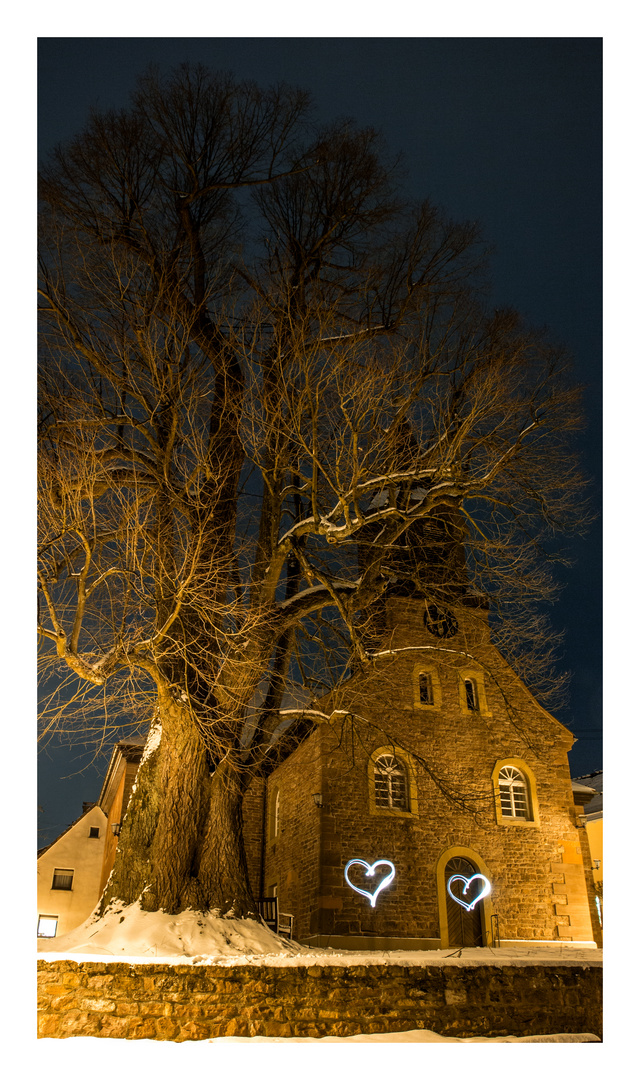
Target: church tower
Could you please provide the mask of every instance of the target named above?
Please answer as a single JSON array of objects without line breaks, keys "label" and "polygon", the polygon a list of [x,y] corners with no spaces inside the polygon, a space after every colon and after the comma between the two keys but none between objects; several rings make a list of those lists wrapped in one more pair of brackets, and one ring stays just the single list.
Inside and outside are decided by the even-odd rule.
[{"label": "church tower", "polygon": [[[364,525],[358,534],[358,561],[360,575],[375,562],[389,582],[384,594],[362,616],[363,637],[368,648],[381,645],[388,627],[389,600],[403,598],[422,601],[424,605],[424,624],[439,636],[447,636],[451,628],[451,606],[470,601],[474,607],[478,605],[479,597],[470,598],[465,546],[467,532],[461,508],[449,502],[437,506],[427,517],[417,517],[392,545],[386,547],[381,541],[383,527],[379,520]],[[390,483],[375,494],[367,508],[370,514],[392,505],[410,514],[428,494],[428,480],[396,484]],[[409,472],[416,462],[418,447],[409,424],[405,423],[388,441],[384,454],[387,474]]]}]

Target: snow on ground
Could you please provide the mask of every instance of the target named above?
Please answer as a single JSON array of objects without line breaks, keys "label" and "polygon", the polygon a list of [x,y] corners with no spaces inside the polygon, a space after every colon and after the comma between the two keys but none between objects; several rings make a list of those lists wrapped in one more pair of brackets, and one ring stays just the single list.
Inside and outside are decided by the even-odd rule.
[{"label": "snow on ground", "polygon": [[38,939],[38,952],[48,954],[47,959],[71,958],[79,954],[103,961],[107,958],[154,962],[158,959],[175,963],[210,963],[222,960],[240,961],[273,953],[278,958],[291,955],[301,947],[273,934],[263,923],[254,920],[185,911],[177,915],[143,911],[138,903],[128,906],[112,903],[103,917],[97,921],[92,916],[74,930],[58,938]]},{"label": "snow on ground", "polygon": [[323,1043],[347,1044],[352,1043],[492,1043],[500,1042],[533,1043],[575,1043],[594,1042],[598,1044],[601,1040],[594,1034],[555,1034],[518,1037],[514,1036],[496,1037],[446,1037],[429,1030],[416,1030],[404,1032],[373,1034],[364,1034],[346,1037],[329,1036],[318,1038],[286,1037],[228,1037],[206,1040],[210,1043],[226,1044],[231,1043],[304,1043],[308,1044]]},{"label": "snow on ground", "polygon": [[[446,1043],[600,1043],[600,1039],[594,1034],[559,1034],[517,1037],[513,1036],[497,1037],[448,1037],[439,1035],[433,1031],[416,1029],[411,1031],[380,1034],[364,1034],[346,1037],[327,1036],[318,1038],[288,1037],[243,1037],[231,1036],[172,1044],[184,1048],[189,1047],[192,1052],[196,1048],[214,1045],[223,1049],[232,1044],[299,1044],[310,1044],[391,1043],[395,1044]],[[75,1049],[81,1049],[80,1044],[86,1043],[88,1051],[95,1051],[96,1038],[92,1037],[73,1037],[72,1044]],[[158,1040],[139,1039],[135,1041],[135,1047],[150,1047],[158,1045]],[[65,1039],[64,1042],[68,1049],[70,1041]],[[101,1039],[101,1051],[105,1041]],[[168,1045],[162,1041],[161,1046]]]},{"label": "snow on ground", "polygon": [[51,939],[38,939],[38,951],[43,959],[115,960],[139,963],[199,964],[289,966],[333,965],[339,966],[399,963],[411,966],[447,965],[532,964],[560,962],[602,964],[602,950],[555,944],[529,945],[525,947],[474,948],[420,951],[341,951],[330,948],[318,949],[290,942],[274,934],[262,923],[255,920],[234,918],[232,914],[223,917],[216,913],[202,914],[187,910],[177,915],[142,911],[138,903],[128,906],[115,903],[99,921],[92,917],[67,935]]}]

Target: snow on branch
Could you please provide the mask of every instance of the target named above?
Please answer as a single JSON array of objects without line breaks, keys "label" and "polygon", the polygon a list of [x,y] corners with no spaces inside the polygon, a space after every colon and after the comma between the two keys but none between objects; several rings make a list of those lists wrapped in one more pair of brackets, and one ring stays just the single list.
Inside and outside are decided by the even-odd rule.
[{"label": "snow on branch", "polygon": [[[308,588],[290,597],[276,605],[276,609],[281,612],[285,612],[298,604],[303,604],[308,599],[322,593],[328,593],[329,590],[326,584],[320,584]],[[341,580],[334,580],[330,583],[333,589],[356,589],[360,583],[360,579],[354,582],[349,582]]]},{"label": "snow on branch", "polygon": [[[331,511],[325,515],[311,516],[296,523],[282,535],[278,543],[279,548],[286,546],[293,540],[310,533],[326,536],[329,543],[336,543],[351,536],[366,522],[374,521],[390,516],[417,517],[428,495],[441,497],[449,490],[458,497],[469,487],[453,477],[444,479],[427,490],[421,489],[419,502],[409,510],[402,511],[396,507],[377,508],[363,517],[357,514],[352,518],[345,515],[344,508],[372,489],[381,489],[391,484],[398,484],[426,479],[433,476],[436,470],[431,467],[423,469],[387,474],[354,485],[342,495]],[[344,520],[342,524],[337,523],[342,513]]]}]

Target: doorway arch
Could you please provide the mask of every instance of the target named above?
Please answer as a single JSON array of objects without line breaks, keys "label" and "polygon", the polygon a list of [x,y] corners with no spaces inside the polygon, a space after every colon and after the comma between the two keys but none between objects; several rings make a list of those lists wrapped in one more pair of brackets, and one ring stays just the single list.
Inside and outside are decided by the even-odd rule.
[{"label": "doorway arch", "polygon": [[440,926],[440,947],[480,947],[490,945],[492,939],[491,928],[491,917],[493,913],[491,894],[481,899],[470,913],[452,899],[447,889],[447,881],[452,875],[459,874],[467,878],[477,873],[484,875],[491,883],[492,877],[483,859],[471,848],[456,846],[448,849],[441,854],[436,867],[439,918]]}]

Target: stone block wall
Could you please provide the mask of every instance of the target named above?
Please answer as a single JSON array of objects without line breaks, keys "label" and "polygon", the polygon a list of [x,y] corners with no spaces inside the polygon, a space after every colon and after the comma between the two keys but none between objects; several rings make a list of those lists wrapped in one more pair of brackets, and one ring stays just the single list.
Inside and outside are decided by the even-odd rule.
[{"label": "stone block wall", "polygon": [[315,932],[319,900],[321,844],[321,809],[316,806],[313,795],[322,795],[322,759],[316,731],[268,778],[267,795],[270,806],[278,793],[278,827],[276,836],[267,834],[264,877],[266,886],[276,884],[280,910],[295,915],[294,936],[297,941]]},{"label": "stone block wall", "polygon": [[439,964],[404,966],[391,963],[372,966],[261,967],[250,965],[232,967],[56,961],[38,961],[38,1035],[43,1038],[63,1038],[75,1036],[184,1041],[229,1036],[321,1037],[426,1029],[457,1037],[579,1033],[602,1035],[601,966],[584,964],[508,965]]}]

